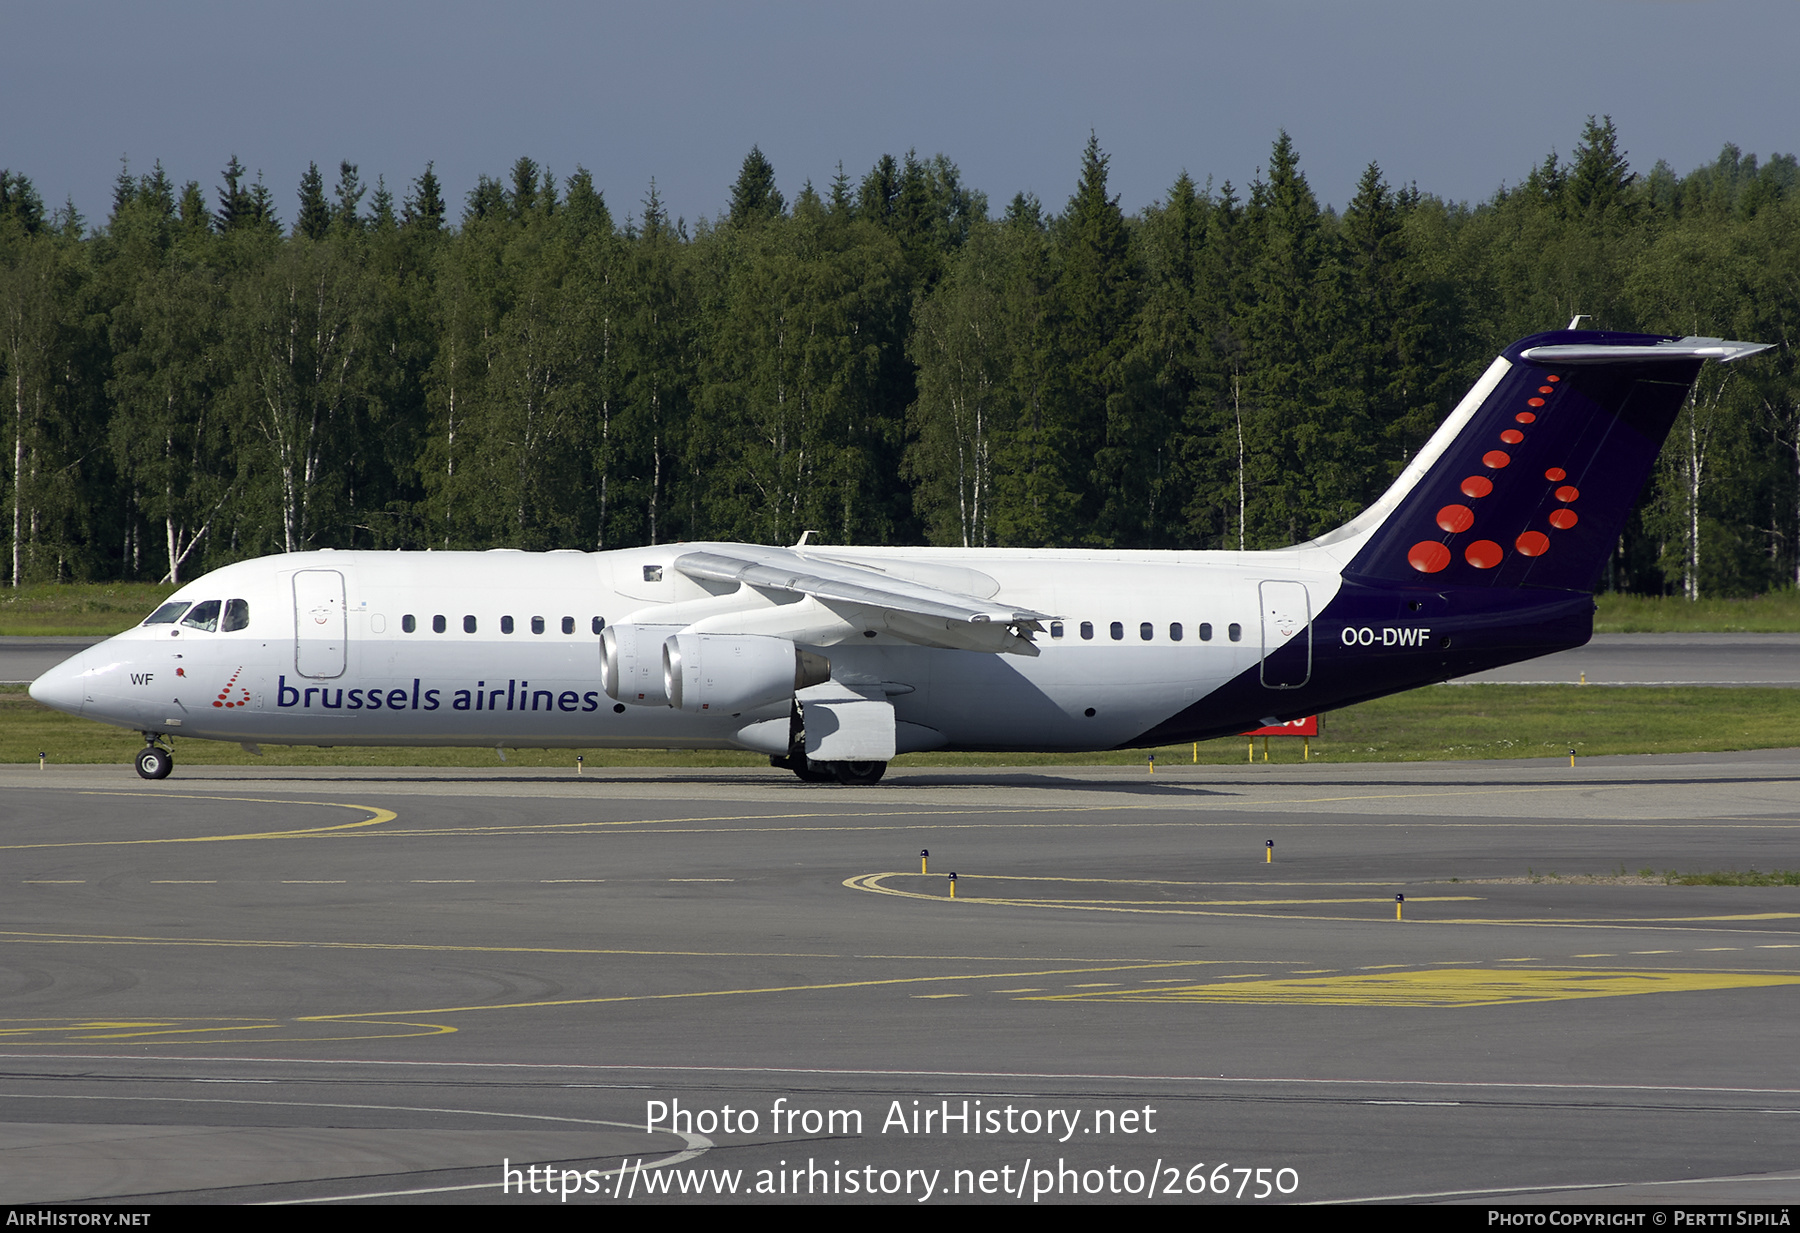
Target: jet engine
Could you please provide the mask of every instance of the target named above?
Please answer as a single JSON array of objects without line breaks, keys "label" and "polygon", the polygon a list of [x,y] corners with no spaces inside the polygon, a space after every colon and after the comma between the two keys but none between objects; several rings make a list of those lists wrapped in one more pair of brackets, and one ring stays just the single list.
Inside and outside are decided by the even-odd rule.
[{"label": "jet engine", "polygon": [[801,649],[788,639],[766,636],[679,633],[666,639],[662,647],[662,686],[670,706],[693,713],[737,713],[786,699],[800,689],[829,680],[830,664],[824,657]]},{"label": "jet engine", "polygon": [[614,701],[637,706],[667,706],[670,702],[664,690],[662,645],[672,632],[670,626],[608,625],[601,634],[601,676],[603,689]]}]

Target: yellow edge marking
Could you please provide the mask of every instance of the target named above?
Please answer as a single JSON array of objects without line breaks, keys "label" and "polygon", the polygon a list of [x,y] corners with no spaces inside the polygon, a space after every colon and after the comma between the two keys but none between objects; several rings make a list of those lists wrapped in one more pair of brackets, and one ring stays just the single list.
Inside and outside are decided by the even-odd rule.
[{"label": "yellow edge marking", "polygon": [[444,952],[455,953],[600,955],[646,957],[695,957],[715,959],[756,958],[995,963],[1088,963],[1093,962],[1190,967],[1218,966],[1247,960],[1193,959],[1182,961],[1155,961],[1146,959],[1008,956],[945,954],[894,954],[843,952],[753,952],[675,951],[621,948],[513,947],[442,943],[364,942],[284,939],[184,938],[147,935],[98,935],[0,930],[0,941],[57,945],[100,945],[345,950]]},{"label": "yellow edge marking", "polygon": [[[1142,906],[1143,901],[1030,900],[993,897],[965,897],[957,901],[989,906],[1154,914],[1176,914],[1319,921],[1364,922],[1378,918],[1211,911],[1201,909],[1233,906],[1230,901],[1198,901],[1188,904],[1155,901],[1159,906]],[[1754,913],[1746,914],[1626,918],[1430,918],[1429,924],[1603,927],[1610,928],[1632,925],[1774,920],[1800,918],[1800,913]],[[881,884],[889,877],[920,877],[911,871],[892,871],[854,876],[841,882],[847,888],[930,902],[949,902],[946,895],[904,891]],[[1392,903],[1388,900],[1244,900],[1242,907],[1291,903]],[[1408,899],[1410,903],[1445,902],[1459,897]],[[983,876],[970,874],[970,880]]]},{"label": "yellow edge marking", "polygon": [[321,1043],[338,1041],[385,1040],[452,1034],[459,1030],[449,1025],[376,1019],[355,1020],[355,1026],[406,1028],[410,1031],[338,1036],[322,1036],[284,1031],[281,1022],[262,1022],[235,1028],[206,1028],[173,1026],[157,1031],[131,1031],[111,1029],[105,1025],[73,1024],[49,1024],[33,1029],[16,1030],[3,1035],[8,1046],[40,1044],[51,1045],[95,1041],[140,1041],[147,1044],[167,1045],[216,1043],[216,1037],[191,1040],[167,1037],[199,1037],[208,1032],[225,1031],[270,1031],[282,1034],[264,1037],[234,1037],[232,1044],[259,1043]]},{"label": "yellow edge marking", "polygon": [[[525,1010],[631,1002],[782,993],[799,993],[945,982],[984,981],[1140,970],[1159,970],[1196,966],[1196,961],[1165,961],[1141,963],[1085,966],[1042,970],[1010,971],[842,981],[807,984],[662,993],[601,996],[512,1003],[484,1004],[373,1012],[369,1013],[409,1017],[503,1010]],[[299,1017],[295,1022],[334,1021],[358,1021],[364,1016],[359,1012]]]},{"label": "yellow edge marking", "polygon": [[[1208,797],[1191,801],[1105,805],[1106,812],[1167,811],[1183,807],[1195,814],[1216,810],[1401,799],[1422,799],[1552,793],[1618,791],[1645,786],[1638,784],[1585,784],[1575,785],[1391,793],[1256,800]],[[407,830],[407,837],[552,834],[652,825],[667,833],[680,833],[695,823],[722,822],[758,823],[788,819],[817,819],[817,813],[731,815],[691,818],[662,818],[556,824],[532,823],[517,827],[483,826]],[[748,827],[747,831],[838,831],[879,827],[884,819],[915,817],[943,818],[967,815],[1092,813],[1092,805],[1056,806],[975,807],[966,809],[885,810],[853,815],[856,826],[796,827]],[[0,845],[0,850],[285,838],[339,834],[393,819],[396,815],[381,809],[378,816],[363,823],[292,831],[164,839]],[[375,810],[375,807],[328,802],[190,794],[82,790],[82,794],[278,804],[302,804]],[[1057,827],[1076,829],[1135,827],[1193,826],[1196,820],[1150,823],[1064,823]],[[1384,825],[1457,829],[1493,825],[1489,821],[1453,823],[1408,819]],[[1613,823],[1590,819],[1588,826],[1626,825],[1664,829],[1692,829],[1694,822],[1645,822],[1634,819]],[[909,823],[887,829],[992,829],[994,824]],[[1771,823],[1754,818],[1755,829],[1797,829],[1798,823]],[[1510,826],[1562,826],[1567,824],[1523,819],[1504,822]],[[1792,781],[1773,780],[1773,786]]]},{"label": "yellow edge marking", "polygon": [[[287,831],[272,831],[219,835],[142,839],[79,841],[0,845],[0,850],[24,850],[54,848],[99,847],[219,842],[246,840],[287,838],[335,833],[378,825],[398,818],[395,812],[375,806],[334,802],[225,797],[189,794],[167,794],[167,799],[183,799],[265,804],[313,806],[364,811],[372,816],[360,822]],[[165,794],[100,792],[88,791],[80,795],[147,796],[161,797]]]},{"label": "yellow edge marking", "polygon": [[1022,1000],[1187,1003],[1229,1003],[1263,1005],[1314,1005],[1457,1008],[1634,995],[1648,993],[1714,991],[1800,984],[1800,975],[1753,973],[1648,972],[1625,971],[1443,969],[1301,980],[1279,979],[1250,984],[1208,984],[1151,991],[1042,995]]},{"label": "yellow edge marking", "polygon": [[[1269,882],[1237,881],[1189,881],[1154,879],[1124,879],[1120,878],[987,874],[971,874],[967,877],[1003,881],[1077,883],[1113,885],[1141,885],[1211,887],[1273,887],[1390,886],[1392,882],[1380,881],[1342,882]],[[888,877],[939,878],[939,875],[922,874],[912,871],[898,871],[877,876]]]}]

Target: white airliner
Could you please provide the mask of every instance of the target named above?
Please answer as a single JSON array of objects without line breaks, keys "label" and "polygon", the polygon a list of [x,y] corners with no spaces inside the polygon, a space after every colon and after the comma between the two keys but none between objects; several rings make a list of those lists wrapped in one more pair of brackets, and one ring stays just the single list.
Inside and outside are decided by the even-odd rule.
[{"label": "white airliner", "polygon": [[592,554],[317,552],[276,556],[223,567],[185,586],[136,628],[89,649],[36,680],[30,694],[46,705],[143,732],[137,771],[152,780],[171,773],[171,736],[260,744],[737,748],[763,752],[804,779],[874,784],[897,753],[932,750],[1093,751],[1209,739],[1572,647],[1589,640],[1597,575],[1703,362],[1753,355],[1763,344],[1569,330],[1525,338],[1498,358],[1383,497],[1345,527],[1295,548],[1261,552],[883,548],[689,543]]}]

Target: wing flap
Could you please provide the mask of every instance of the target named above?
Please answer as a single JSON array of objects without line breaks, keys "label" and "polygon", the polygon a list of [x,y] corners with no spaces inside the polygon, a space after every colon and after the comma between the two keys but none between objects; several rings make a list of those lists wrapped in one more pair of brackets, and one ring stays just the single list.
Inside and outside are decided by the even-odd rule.
[{"label": "wing flap", "polygon": [[675,559],[673,568],[693,579],[740,583],[760,590],[786,592],[809,597],[836,610],[864,611],[882,616],[875,624],[901,638],[923,644],[1036,655],[1030,635],[1041,631],[1050,614],[1002,605],[976,596],[947,591],[845,562],[819,559],[785,549],[733,545],[686,552]]}]

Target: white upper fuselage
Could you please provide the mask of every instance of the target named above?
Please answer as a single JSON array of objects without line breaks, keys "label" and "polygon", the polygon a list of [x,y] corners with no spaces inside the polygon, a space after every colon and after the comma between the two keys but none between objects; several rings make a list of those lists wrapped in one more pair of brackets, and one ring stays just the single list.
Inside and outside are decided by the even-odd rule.
[{"label": "white upper fuselage", "polygon": [[[85,652],[34,685],[34,696],[62,709],[150,733],[255,743],[763,748],[738,736],[749,724],[786,717],[788,700],[733,714],[691,714],[665,706],[619,704],[602,689],[599,629],[624,623],[727,634],[779,634],[830,659],[832,680],[888,698],[894,708],[900,753],[910,749],[1105,749],[1125,743],[1240,675],[1296,634],[1338,592],[1340,554],[1317,548],[1265,553],[809,548],[807,556],[1058,617],[1033,637],[1038,656],[924,646],[888,631],[881,612],[691,578],[672,567],[683,553],[738,546],[683,544],[594,554],[317,552],[270,557],[225,567],[179,589],[172,602],[244,601],[249,621],[236,630],[168,623],[141,625]],[[1307,611],[1275,623],[1264,611],[1262,583],[1302,584]],[[330,596],[341,577],[342,613]]]}]

